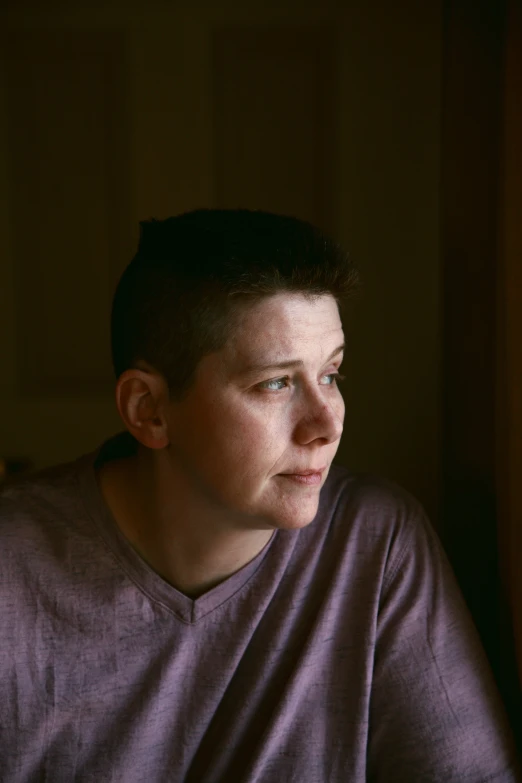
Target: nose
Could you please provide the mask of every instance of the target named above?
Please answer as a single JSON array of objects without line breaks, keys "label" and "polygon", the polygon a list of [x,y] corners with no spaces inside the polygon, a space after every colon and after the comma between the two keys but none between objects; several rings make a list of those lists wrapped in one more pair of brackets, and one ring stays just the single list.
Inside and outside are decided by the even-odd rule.
[{"label": "nose", "polygon": [[295,436],[300,444],[305,445],[317,439],[322,440],[324,444],[332,443],[340,438],[343,430],[344,410],[344,402],[340,394],[336,395],[334,400],[325,400],[320,392],[308,394],[295,431]]}]

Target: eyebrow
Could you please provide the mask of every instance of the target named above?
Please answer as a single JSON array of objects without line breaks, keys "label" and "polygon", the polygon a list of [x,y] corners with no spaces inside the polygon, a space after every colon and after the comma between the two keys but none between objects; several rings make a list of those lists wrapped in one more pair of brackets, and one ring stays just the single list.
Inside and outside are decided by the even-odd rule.
[{"label": "eyebrow", "polygon": [[[264,364],[255,364],[249,365],[241,370],[239,374],[243,375],[264,372],[271,370],[281,370],[295,368],[303,366],[304,362],[301,360],[286,360],[278,363]],[[339,354],[345,350],[345,344],[343,344],[334,349],[324,362],[326,364]]]}]

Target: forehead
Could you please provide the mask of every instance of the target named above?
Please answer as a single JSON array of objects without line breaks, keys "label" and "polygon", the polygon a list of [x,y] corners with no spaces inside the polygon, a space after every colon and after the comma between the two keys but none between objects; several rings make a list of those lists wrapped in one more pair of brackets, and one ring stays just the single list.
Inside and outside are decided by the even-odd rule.
[{"label": "forehead", "polygon": [[297,294],[279,294],[262,300],[240,311],[224,350],[224,354],[227,360],[234,363],[250,360],[254,357],[258,360],[278,361],[284,359],[302,358],[294,355],[297,351],[308,354],[321,353],[330,353],[333,347],[337,347],[342,336],[342,325],[337,304],[333,296],[325,295],[310,298]]}]

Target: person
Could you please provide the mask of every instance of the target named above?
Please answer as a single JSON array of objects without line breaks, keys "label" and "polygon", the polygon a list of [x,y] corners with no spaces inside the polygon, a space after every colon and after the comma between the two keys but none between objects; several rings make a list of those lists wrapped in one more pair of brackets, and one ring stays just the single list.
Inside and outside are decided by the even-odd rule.
[{"label": "person", "polygon": [[138,251],[123,274],[114,297],[111,325],[117,408],[125,428],[90,455],[18,480],[4,489],[0,507],[0,778],[3,783],[53,782],[314,783],[336,782],[451,783],[520,780],[510,733],[485,657],[442,548],[418,501],[387,480],[355,475],[333,462],[342,432],[345,409],[339,385],[344,339],[339,307],[357,289],[358,275],[342,249],[307,222],[254,210],[198,210],[171,218],[143,223]]}]

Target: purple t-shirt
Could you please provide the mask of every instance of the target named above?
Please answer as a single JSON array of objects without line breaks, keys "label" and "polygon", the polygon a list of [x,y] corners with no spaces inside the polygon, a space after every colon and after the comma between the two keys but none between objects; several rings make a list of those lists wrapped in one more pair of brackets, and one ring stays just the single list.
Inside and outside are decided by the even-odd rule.
[{"label": "purple t-shirt", "polygon": [[316,520],[300,531],[277,531],[262,552],[244,568],[194,601],[179,592],[148,567],[120,532],[103,501],[96,480],[93,454],[71,464],[33,476],[5,489],[0,504],[0,783],[321,783],[468,783],[517,781],[510,733],[484,655],[441,547],[417,502],[393,484],[357,477],[334,465],[322,491]]}]

